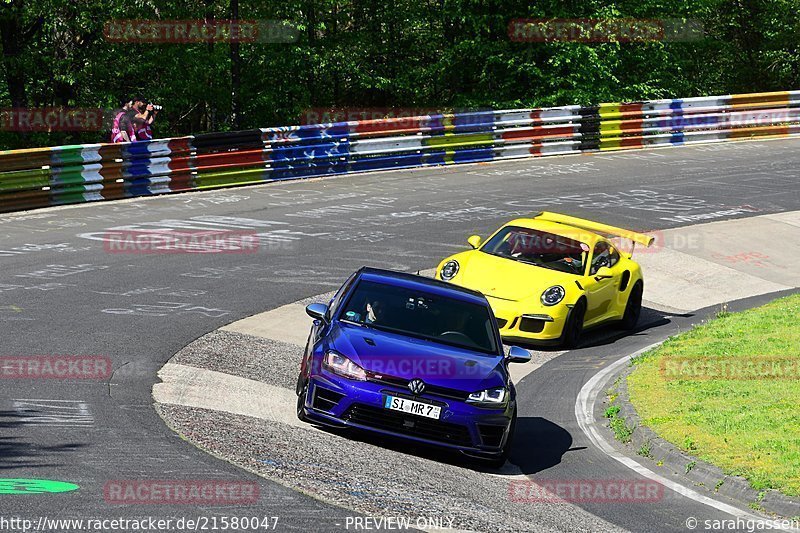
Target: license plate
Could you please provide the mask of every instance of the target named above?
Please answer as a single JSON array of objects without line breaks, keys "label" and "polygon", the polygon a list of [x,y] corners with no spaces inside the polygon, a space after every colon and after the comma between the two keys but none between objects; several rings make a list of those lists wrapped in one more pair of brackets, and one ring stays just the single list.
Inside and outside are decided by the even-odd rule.
[{"label": "license plate", "polygon": [[425,403],[398,397],[386,396],[384,406],[387,409],[398,411],[434,419],[439,419],[441,414],[441,407]]}]

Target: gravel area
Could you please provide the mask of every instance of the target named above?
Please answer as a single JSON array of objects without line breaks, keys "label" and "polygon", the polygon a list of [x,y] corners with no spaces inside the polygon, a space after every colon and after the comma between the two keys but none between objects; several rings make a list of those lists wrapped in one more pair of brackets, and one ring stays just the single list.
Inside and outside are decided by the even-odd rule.
[{"label": "gravel area", "polygon": [[290,344],[240,333],[218,330],[201,337],[176,354],[169,363],[193,366],[246,378],[294,390],[302,356],[303,348]]}]

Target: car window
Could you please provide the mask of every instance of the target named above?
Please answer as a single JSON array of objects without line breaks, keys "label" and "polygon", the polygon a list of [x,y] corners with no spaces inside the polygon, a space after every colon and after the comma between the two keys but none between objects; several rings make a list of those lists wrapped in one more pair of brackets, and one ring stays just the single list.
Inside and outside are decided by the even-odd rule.
[{"label": "car window", "polygon": [[357,276],[357,273],[351,275],[348,279],[334,296],[329,304],[329,309],[327,314],[327,318],[330,319],[330,317],[334,316],[344,297],[349,291],[351,287]]},{"label": "car window", "polygon": [[583,275],[586,257],[590,248],[586,244],[561,235],[533,229],[514,226],[507,226],[502,229],[481,247],[480,251],[493,255],[540,267],[567,273]]},{"label": "car window", "polygon": [[495,355],[499,353],[495,332],[496,326],[488,306],[423,291],[370,281],[361,280],[353,291],[343,310],[339,315],[340,320],[441,343]]},{"label": "car window", "polygon": [[590,271],[590,275],[594,275],[601,267],[605,266],[611,268],[619,261],[620,257],[619,252],[609,243],[605,241],[601,241],[596,244],[594,249]]}]

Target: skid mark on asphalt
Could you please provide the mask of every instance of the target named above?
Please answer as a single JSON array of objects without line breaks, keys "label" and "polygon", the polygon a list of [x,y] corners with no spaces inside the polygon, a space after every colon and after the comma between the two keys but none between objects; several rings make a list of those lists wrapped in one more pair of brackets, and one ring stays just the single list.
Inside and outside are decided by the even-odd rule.
[{"label": "skid mark on asphalt", "polygon": [[94,419],[88,403],[77,400],[27,399],[13,399],[12,408],[16,414],[14,423],[42,426],[71,427],[94,427]]}]

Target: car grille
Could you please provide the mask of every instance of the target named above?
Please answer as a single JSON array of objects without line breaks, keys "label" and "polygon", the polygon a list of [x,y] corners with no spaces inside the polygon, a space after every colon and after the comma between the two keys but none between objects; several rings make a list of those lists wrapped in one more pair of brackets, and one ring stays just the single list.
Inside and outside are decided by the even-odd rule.
[{"label": "car grille", "polygon": [[508,321],[505,319],[500,318],[496,318],[496,321],[499,329],[500,329],[504,328]]},{"label": "car grille", "polygon": [[[434,396],[462,401],[467,399],[469,393],[460,390],[437,386],[426,383],[424,394],[426,396]],[[408,390],[408,384],[410,380],[389,376],[382,376],[379,378],[373,374],[368,377],[368,381],[372,382]]]},{"label": "car grille", "polygon": [[361,404],[354,404],[346,413],[343,418],[348,421],[372,428],[408,435],[438,442],[462,446],[472,446],[472,441],[466,426],[438,421],[369,406]]},{"label": "car grille", "polygon": [[343,397],[342,394],[323,388],[316,386],[314,390],[314,396],[312,405],[314,409],[327,412],[331,412]]},{"label": "car grille", "polygon": [[481,438],[483,444],[487,446],[499,447],[506,429],[505,426],[489,425],[479,425],[478,428]]}]

